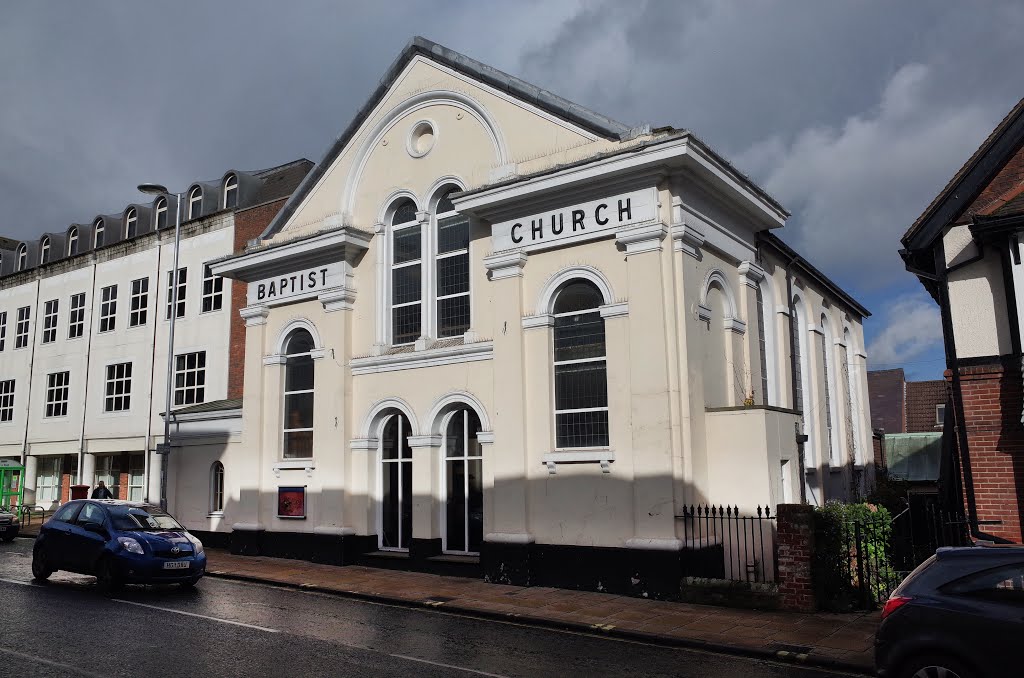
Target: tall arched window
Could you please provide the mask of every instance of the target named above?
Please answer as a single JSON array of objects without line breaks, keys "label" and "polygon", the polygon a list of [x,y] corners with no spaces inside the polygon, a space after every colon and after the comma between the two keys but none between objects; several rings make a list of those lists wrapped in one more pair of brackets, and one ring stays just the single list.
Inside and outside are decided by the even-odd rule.
[{"label": "tall arched window", "polygon": [[837,419],[834,409],[836,404],[835,395],[835,371],[832,364],[830,347],[832,343],[830,330],[827,316],[823,314],[820,319],[820,332],[819,337],[822,360],[824,391],[824,411],[826,428],[824,438],[824,450],[827,454],[830,466],[836,467],[842,465],[838,453],[838,447],[834,439],[833,431],[834,423]]},{"label": "tall arched window", "polygon": [[17,271],[21,271],[26,269],[27,263],[27,247],[24,243],[18,246],[17,255],[16,265]]},{"label": "tall arched window", "polygon": [[201,216],[202,201],[203,197],[201,187],[197,186],[192,188],[189,194],[188,205],[189,214],[188,218],[192,220]]},{"label": "tall arched window", "polygon": [[210,513],[222,513],[224,508],[224,465],[219,461],[215,461],[211,466],[210,489]]},{"label": "tall arched window", "polygon": [[138,223],[137,212],[135,208],[130,208],[125,215],[125,235],[126,239],[135,237],[137,234],[137,225]]},{"label": "tall arched window", "polygon": [[554,357],[556,447],[560,449],[605,447],[609,445],[607,375],[604,322],[599,309],[604,302],[602,294],[593,283],[583,280],[576,280],[566,284],[558,293],[554,303]]},{"label": "tall arched window", "polygon": [[769,378],[769,352],[767,331],[769,326],[769,320],[766,314],[763,291],[761,285],[755,286],[758,351],[760,370],[760,401],[762,405],[767,406],[771,404],[769,395],[771,386]]},{"label": "tall arched window", "polygon": [[456,213],[449,194],[459,191],[458,187],[449,187],[439,201],[436,209],[437,231],[436,280],[436,322],[438,338],[455,337],[464,334],[470,326],[469,218]]},{"label": "tall arched window", "polygon": [[445,535],[443,551],[455,553],[479,553],[483,537],[483,508],[482,447],[477,438],[481,423],[475,411],[469,408],[461,408],[450,414],[444,429],[444,464],[445,486],[444,514]]},{"label": "tall arched window", "polygon": [[860,445],[860,424],[857,414],[859,410],[859,405],[857,379],[859,374],[856,365],[852,362],[850,349],[852,340],[851,332],[847,327],[844,331],[844,366],[845,382],[847,387],[846,410],[848,447],[852,455],[854,464],[862,464]]},{"label": "tall arched window", "polygon": [[166,198],[161,197],[156,201],[154,219],[155,228],[159,230],[167,227],[167,218],[168,204]]},{"label": "tall arched window", "polygon": [[408,420],[403,413],[395,413],[387,416],[383,423],[380,438],[381,484],[381,498],[379,547],[384,550],[403,550],[408,549],[412,533],[412,451],[407,439],[412,431]]},{"label": "tall arched window", "polygon": [[223,208],[233,208],[237,205],[238,191],[238,180],[236,175],[232,174],[225,179],[223,191],[224,198],[223,203]]},{"label": "tall arched window", "polygon": [[72,256],[78,254],[78,231],[77,227],[73,227],[68,231],[67,242],[67,252],[68,256]]},{"label": "tall arched window", "polygon": [[303,458],[313,458],[314,387],[314,362],[311,353],[315,347],[312,337],[306,329],[296,329],[288,336],[285,346],[286,359],[285,376],[284,403],[283,456],[286,459]]},{"label": "tall arched window", "polygon": [[792,364],[794,372],[793,376],[794,398],[793,409],[802,413],[804,409],[805,377],[806,370],[804,363],[805,352],[803,348],[803,342],[801,329],[802,323],[795,297],[790,306],[790,328],[792,345],[791,349],[793,356]]},{"label": "tall arched window", "polygon": [[103,219],[97,219],[94,225],[94,249],[103,246],[104,242],[104,234],[105,228]]},{"label": "tall arched window", "polygon": [[421,227],[417,217],[416,205],[410,200],[404,200],[396,208],[391,219],[391,259],[392,343],[396,345],[413,343],[421,336],[422,304],[421,273],[422,251]]},{"label": "tall arched window", "polygon": [[40,242],[40,254],[39,258],[40,264],[44,264],[49,261],[50,253],[50,239],[48,236],[44,236]]}]

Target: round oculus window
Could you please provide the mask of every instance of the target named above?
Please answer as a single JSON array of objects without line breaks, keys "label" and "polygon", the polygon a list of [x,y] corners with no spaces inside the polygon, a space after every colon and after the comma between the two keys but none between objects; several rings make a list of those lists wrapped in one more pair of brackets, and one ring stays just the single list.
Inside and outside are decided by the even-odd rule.
[{"label": "round oculus window", "polygon": [[430,121],[422,120],[413,125],[410,131],[407,141],[407,149],[410,155],[417,158],[425,156],[434,146],[436,139],[436,134],[434,126]]}]

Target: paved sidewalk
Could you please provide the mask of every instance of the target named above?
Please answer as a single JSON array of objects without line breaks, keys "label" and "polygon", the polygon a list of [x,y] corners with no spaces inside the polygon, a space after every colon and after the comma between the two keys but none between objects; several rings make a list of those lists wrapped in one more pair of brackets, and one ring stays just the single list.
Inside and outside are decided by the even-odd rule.
[{"label": "paved sidewalk", "polygon": [[520,587],[492,584],[475,579],[352,566],[341,567],[266,557],[235,556],[223,549],[207,548],[209,576],[273,583],[416,607],[421,606],[484,617],[674,645],[687,646],[870,673],[873,665],[872,644],[879,613],[831,614],[826,613],[808,614],[747,610],[650,600],[608,594],[539,587]]}]

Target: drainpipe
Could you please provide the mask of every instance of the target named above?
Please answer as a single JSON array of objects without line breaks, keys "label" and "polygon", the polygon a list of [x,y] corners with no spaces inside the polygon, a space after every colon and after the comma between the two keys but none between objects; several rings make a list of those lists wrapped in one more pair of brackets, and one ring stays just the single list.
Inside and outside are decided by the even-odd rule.
[{"label": "drainpipe", "polygon": [[[786,282],[786,303],[789,310],[789,321],[787,325],[789,339],[791,378],[791,401],[795,410],[797,399],[797,365],[795,349],[796,337],[793,332],[794,320],[794,308],[792,302],[793,297],[791,268],[797,257],[790,257],[785,266]],[[805,452],[805,447],[808,437],[804,432],[802,424],[798,421],[795,433],[798,451],[798,461],[800,485],[800,496],[802,505],[807,503]],[[801,419],[805,416],[801,413]]]},{"label": "drainpipe", "polygon": [[[22,476],[20,480],[21,493],[23,498],[27,472],[27,442],[29,431],[31,407],[31,395],[32,391],[35,347],[37,342],[36,332],[32,331],[29,337],[31,343],[30,348],[28,391],[26,395],[26,416],[21,455]],[[33,313],[34,319],[30,318],[30,325],[34,322],[33,331],[39,326],[39,316],[38,312],[39,306],[40,285],[41,277],[37,270],[35,277],[35,300]],[[14,318],[15,324],[14,339],[16,343],[17,331],[17,314]]]},{"label": "drainpipe", "polygon": [[[78,459],[78,484],[87,484],[91,486],[91,482],[86,483],[84,476],[85,432],[88,404],[88,380],[91,358],[91,343],[93,332],[93,315],[92,310],[95,306],[95,291],[96,271],[98,264],[95,254],[92,254],[92,275],[88,305],[89,310],[87,324],[86,356],[85,371],[85,395],[83,399],[83,410],[82,423],[80,429]],[[83,306],[83,314],[85,309]]]}]

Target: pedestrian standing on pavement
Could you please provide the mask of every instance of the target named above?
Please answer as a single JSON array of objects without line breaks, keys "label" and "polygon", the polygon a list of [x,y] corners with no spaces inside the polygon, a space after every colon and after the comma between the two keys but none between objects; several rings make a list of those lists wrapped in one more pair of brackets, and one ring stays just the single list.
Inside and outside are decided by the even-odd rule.
[{"label": "pedestrian standing on pavement", "polygon": [[112,499],[113,496],[109,489],[105,486],[105,482],[101,480],[91,494],[91,499]]}]

